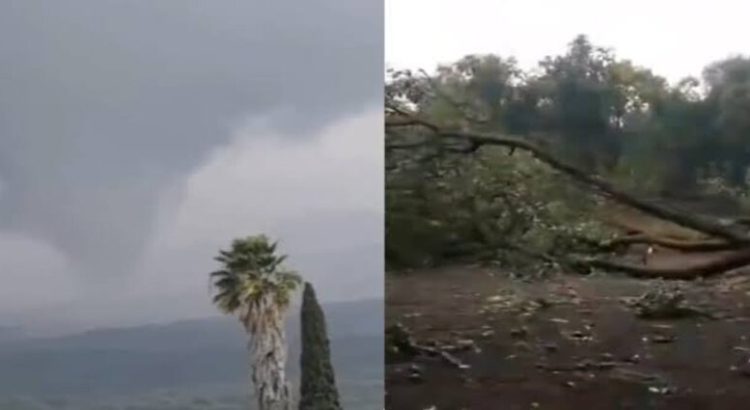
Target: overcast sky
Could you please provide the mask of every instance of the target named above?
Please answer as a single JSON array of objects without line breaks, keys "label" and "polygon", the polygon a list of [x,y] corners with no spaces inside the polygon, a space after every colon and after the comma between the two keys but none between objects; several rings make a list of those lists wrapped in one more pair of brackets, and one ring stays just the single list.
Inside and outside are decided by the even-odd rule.
[{"label": "overcast sky", "polygon": [[503,56],[515,56],[525,68],[531,67],[546,55],[555,55],[564,52],[566,45],[578,34],[587,34],[595,44],[614,48],[618,55],[648,68],[674,82],[688,75],[699,76],[705,65],[733,54],[750,54],[750,25],[746,24],[750,11],[750,2],[727,0],[697,1],[651,0],[613,1],[591,0],[448,0],[439,1],[421,0],[386,0],[386,63],[395,68],[421,68],[432,71],[438,63],[450,63],[468,54],[494,53]]},{"label": "overcast sky", "polygon": [[382,296],[383,250],[382,112],[383,6],[381,0],[273,0],[134,0],[0,1],[0,195],[0,322],[36,327],[110,325],[170,320],[211,314],[207,273],[215,267],[212,257],[236,236],[265,232],[281,240],[281,250],[290,254],[290,264],[315,284],[322,299],[329,301]]}]

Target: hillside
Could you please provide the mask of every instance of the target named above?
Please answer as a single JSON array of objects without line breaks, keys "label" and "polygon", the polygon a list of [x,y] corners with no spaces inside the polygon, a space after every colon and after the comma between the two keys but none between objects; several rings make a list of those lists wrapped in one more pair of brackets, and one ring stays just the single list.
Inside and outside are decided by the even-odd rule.
[{"label": "hillside", "polygon": [[[23,409],[65,409],[134,408],[143,409],[194,408],[242,408],[248,378],[244,337],[239,326],[229,318],[205,319],[119,329],[104,329],[53,339],[26,339],[19,342],[0,342],[0,407]],[[325,306],[330,324],[334,365],[345,402],[358,403],[357,408],[382,408],[382,333],[383,325],[382,300],[330,304]],[[299,323],[297,315],[291,313],[288,328],[290,345],[290,374],[296,379],[299,351]],[[122,407],[111,407],[120,402]]]}]

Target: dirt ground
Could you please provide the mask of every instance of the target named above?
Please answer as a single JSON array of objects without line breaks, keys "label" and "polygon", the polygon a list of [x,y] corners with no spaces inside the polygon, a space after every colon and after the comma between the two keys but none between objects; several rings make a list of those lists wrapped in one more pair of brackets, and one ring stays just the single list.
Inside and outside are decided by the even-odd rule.
[{"label": "dirt ground", "polygon": [[386,318],[389,325],[401,323],[419,343],[427,345],[468,347],[452,354],[469,367],[462,369],[439,356],[399,356],[388,360],[386,372],[386,408],[392,410],[433,410],[600,409],[665,409],[738,410],[750,408],[750,275],[742,274],[684,284],[688,305],[705,314],[670,320],[648,320],[638,317],[626,301],[655,286],[655,282],[608,276],[561,276],[542,281],[516,281],[492,268],[474,267],[452,267],[389,275],[386,282]]}]

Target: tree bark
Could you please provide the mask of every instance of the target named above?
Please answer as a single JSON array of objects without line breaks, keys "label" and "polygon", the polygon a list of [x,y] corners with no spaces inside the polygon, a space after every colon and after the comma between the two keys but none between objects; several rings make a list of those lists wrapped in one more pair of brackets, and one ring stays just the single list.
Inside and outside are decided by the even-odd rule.
[{"label": "tree bark", "polygon": [[608,270],[622,272],[630,276],[641,278],[657,278],[683,280],[714,276],[750,264],[750,248],[744,248],[716,258],[704,263],[696,264],[692,266],[675,268],[651,268],[644,266],[619,263],[603,259],[589,258],[580,258],[579,262],[591,267]]},{"label": "tree bark", "polygon": [[668,238],[664,238],[641,234],[637,234],[616,238],[602,244],[602,248],[612,250],[622,247],[639,244],[650,245],[656,245],[665,248],[687,252],[696,252],[719,251],[731,250],[739,246],[720,240],[683,240]]},{"label": "tree bark", "polygon": [[245,326],[250,336],[249,346],[251,365],[251,378],[259,410],[292,410],[290,388],[286,379],[286,368],[287,348],[284,329],[283,310],[277,305],[274,294],[268,294],[262,296],[250,310],[245,319]]}]

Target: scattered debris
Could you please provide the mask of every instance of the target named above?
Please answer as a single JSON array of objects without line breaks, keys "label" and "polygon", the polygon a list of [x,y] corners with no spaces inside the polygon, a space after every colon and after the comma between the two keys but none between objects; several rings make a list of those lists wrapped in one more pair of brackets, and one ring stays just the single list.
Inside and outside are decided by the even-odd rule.
[{"label": "scattered debris", "polygon": [[448,352],[455,352],[471,350],[478,354],[481,350],[477,345],[472,339],[457,339],[454,344],[447,344],[440,346],[440,350]]},{"label": "scattered debris", "polygon": [[[696,288],[688,282],[625,279],[604,277],[576,287],[583,301],[582,305],[573,305],[559,295],[557,283],[529,286],[513,283],[505,287],[484,284],[476,298],[466,301],[466,309],[454,315],[452,310],[460,307],[452,300],[439,306],[444,310],[424,316],[420,329],[435,338],[413,340],[404,330],[402,351],[414,351],[420,366],[394,365],[396,380],[426,394],[427,400],[413,407],[421,410],[430,401],[443,406],[432,389],[445,387],[452,379],[463,398],[489,387],[512,392],[513,385],[523,379],[539,382],[538,388],[551,389],[555,392],[586,396],[603,384],[636,397],[627,403],[635,408],[641,403],[661,403],[676,395],[683,404],[685,398],[704,396],[704,386],[716,387],[717,395],[735,393],[750,376],[750,334],[746,331],[750,319],[745,317],[750,301],[740,289],[726,296],[717,294],[714,288]],[[532,409],[530,402],[547,396],[519,395],[511,397],[514,405]],[[709,310],[728,314],[727,323],[703,320]],[[703,349],[689,368],[677,367],[697,348]],[[403,312],[413,312],[415,303],[404,291]],[[469,355],[480,344],[488,352],[481,356]],[[480,309],[494,314],[468,318]],[[696,375],[694,368],[710,367],[709,371]],[[469,364],[477,370],[455,372],[451,369],[470,369]],[[546,401],[539,401],[536,406],[549,407]],[[443,367],[433,378],[431,370]],[[431,299],[429,291],[419,298]],[[460,329],[461,334],[451,333],[451,329]],[[714,285],[711,279],[702,285]],[[695,392],[690,389],[696,379]],[[623,309],[622,300],[629,308]],[[408,326],[413,322],[403,319]]]},{"label": "scattered debris", "polygon": [[573,371],[599,371],[610,370],[616,367],[617,363],[610,361],[599,361],[583,360],[571,365],[551,365],[543,363],[537,363],[536,366],[538,369],[552,372]]},{"label": "scattered debris", "polygon": [[733,366],[729,369],[736,372],[740,375],[744,377],[750,377],[750,359],[746,358],[744,359],[743,359],[742,363],[736,366]]},{"label": "scattered debris", "polygon": [[488,338],[494,335],[495,332],[492,330],[485,330],[481,332],[480,335],[483,338]]},{"label": "scattered debris", "polygon": [[609,373],[609,377],[613,379],[653,386],[664,386],[668,385],[665,379],[660,375],[653,373],[646,373],[627,367],[617,367]]},{"label": "scattered debris", "polygon": [[466,370],[470,368],[470,366],[460,361],[459,359],[445,351],[441,351],[440,354],[443,359],[447,362],[453,365],[459,369],[460,370]]},{"label": "scattered debris", "polygon": [[522,338],[528,335],[528,331],[525,327],[521,326],[523,327],[514,328],[510,330],[510,335],[515,338]]},{"label": "scattered debris", "polygon": [[490,303],[498,303],[503,301],[504,299],[503,297],[499,295],[495,295],[487,298],[486,301]]},{"label": "scattered debris", "polygon": [[642,360],[641,359],[640,355],[636,354],[634,354],[632,355],[627,357],[622,361],[625,361],[627,363],[636,364],[640,362]]},{"label": "scattered debris", "polygon": [[467,350],[476,348],[476,344],[473,340],[469,339],[460,339],[456,341],[457,348],[461,350]]},{"label": "scattered debris", "polygon": [[658,386],[660,387],[654,386],[650,386],[648,389],[649,392],[656,394],[662,394],[660,395],[668,394],[672,392],[672,388],[671,388],[667,386]]},{"label": "scattered debris", "polygon": [[553,304],[553,303],[542,297],[538,297],[535,301],[539,309],[546,309],[550,308]]},{"label": "scattered debris", "polygon": [[594,338],[592,334],[584,332],[580,330],[575,330],[571,332],[566,336],[571,339],[582,342],[589,342],[593,340],[594,340]]},{"label": "scattered debris", "polygon": [[665,283],[661,281],[640,296],[635,298],[623,298],[621,301],[634,310],[638,318],[656,320],[668,320],[681,319],[694,316],[699,316],[713,318],[716,316],[702,309],[688,305],[683,286],[676,283]]},{"label": "scattered debris", "polygon": [[654,344],[655,343],[671,343],[675,341],[675,336],[671,335],[656,335],[653,339]]},{"label": "scattered debris", "polygon": [[400,322],[386,328],[386,353],[393,356],[399,355],[403,355],[411,357],[417,355],[420,351],[415,347],[415,343],[408,330]]},{"label": "scattered debris", "polygon": [[558,352],[559,348],[556,344],[552,343],[548,343],[543,346],[544,350],[550,353]]},{"label": "scattered debris", "polygon": [[662,344],[673,343],[676,339],[677,338],[673,335],[667,334],[654,334],[656,335],[652,335],[649,339],[648,337],[644,337],[645,340],[657,344]]},{"label": "scattered debris", "polygon": [[416,343],[414,339],[406,328],[401,324],[396,324],[386,329],[387,352],[405,354],[411,357],[416,356],[421,354],[434,357],[439,356],[445,361],[461,370],[469,369],[470,365],[464,363],[443,348],[435,347]]},{"label": "scattered debris", "polygon": [[416,364],[412,364],[409,368],[409,372],[408,376],[409,380],[416,383],[420,383],[424,381],[423,380],[422,369],[417,365]]}]

